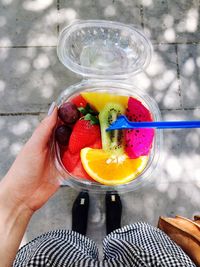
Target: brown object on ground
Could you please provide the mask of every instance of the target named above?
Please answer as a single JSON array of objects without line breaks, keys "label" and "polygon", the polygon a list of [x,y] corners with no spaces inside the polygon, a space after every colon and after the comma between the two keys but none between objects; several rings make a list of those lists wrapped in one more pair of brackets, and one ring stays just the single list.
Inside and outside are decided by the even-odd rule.
[{"label": "brown object on ground", "polygon": [[194,221],[199,224],[200,224],[200,215],[195,215],[194,217]]},{"label": "brown object on ground", "polygon": [[174,218],[159,217],[158,228],[160,229],[168,235],[176,244],[180,246],[183,250],[191,259],[196,265],[200,267],[200,216],[195,216],[193,221],[189,219],[179,216],[177,216]]}]

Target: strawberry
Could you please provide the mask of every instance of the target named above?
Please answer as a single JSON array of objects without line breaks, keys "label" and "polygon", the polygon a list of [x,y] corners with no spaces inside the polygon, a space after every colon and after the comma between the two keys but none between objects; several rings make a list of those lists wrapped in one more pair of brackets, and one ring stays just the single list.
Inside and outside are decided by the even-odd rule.
[{"label": "strawberry", "polygon": [[68,147],[70,152],[74,154],[75,153],[79,152],[82,148],[89,146],[95,143],[96,140],[100,138],[100,129],[99,125],[95,124],[92,124],[90,120],[86,120],[82,119],[80,120],[78,120],[75,124],[69,140],[69,144]]},{"label": "strawberry", "polygon": [[80,95],[77,96],[72,99],[71,98],[71,102],[77,106],[78,107],[85,107],[87,104],[86,100]]},{"label": "strawberry", "polygon": [[[71,153],[69,150],[69,149],[64,148],[61,154],[61,156],[62,162],[67,171],[71,173],[73,175],[77,177],[78,177],[93,181],[93,180],[85,171],[81,162],[80,155],[80,151],[79,151],[76,153]],[[96,149],[100,149],[102,148],[102,144],[100,134],[99,136],[95,141],[94,143],[90,145],[90,147]]]}]

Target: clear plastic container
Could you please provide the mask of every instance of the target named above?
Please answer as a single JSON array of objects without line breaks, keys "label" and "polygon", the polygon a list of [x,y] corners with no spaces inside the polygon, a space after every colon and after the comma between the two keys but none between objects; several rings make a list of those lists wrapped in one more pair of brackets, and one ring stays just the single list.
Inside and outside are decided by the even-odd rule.
[{"label": "clear plastic container", "polygon": [[[86,91],[108,92],[120,95],[131,96],[139,100],[148,108],[152,115],[154,121],[161,120],[160,112],[156,103],[149,95],[145,94],[128,81],[129,77],[139,72],[143,71],[150,62],[152,51],[152,46],[148,39],[137,29],[132,26],[110,21],[90,21],[77,21],[64,29],[60,34],[57,49],[58,56],[61,62],[68,68],[74,72],[83,76],[84,80],[79,83],[66,88],[57,99],[57,105],[59,106],[81,92]],[[122,192],[132,191],[140,187],[149,181],[158,163],[160,153],[162,137],[162,132],[159,130],[155,132],[154,140],[147,165],[141,174],[138,175],[137,178],[128,183],[114,186],[108,186],[95,182],[72,176],[65,168],[62,163],[60,156],[59,146],[54,141],[55,155],[55,163],[62,179],[63,183],[78,189],[99,192],[117,191]]]}]

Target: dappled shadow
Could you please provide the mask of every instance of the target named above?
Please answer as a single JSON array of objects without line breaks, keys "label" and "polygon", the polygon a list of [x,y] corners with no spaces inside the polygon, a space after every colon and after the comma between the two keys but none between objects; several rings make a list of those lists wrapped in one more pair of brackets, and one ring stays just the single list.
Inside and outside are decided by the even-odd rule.
[{"label": "dappled shadow", "polygon": [[37,46],[49,46],[56,45],[57,41],[57,15],[56,2],[52,0],[41,1],[37,0],[36,1],[22,0],[0,0],[0,14],[1,18],[0,23],[0,46]]},{"label": "dappled shadow", "polygon": [[186,1],[188,0],[176,1],[165,1],[167,0],[160,1],[152,0],[143,1],[144,23],[144,27],[146,32],[149,36],[154,42],[171,43],[187,43],[198,42],[200,37],[200,29],[199,4],[199,0]]},{"label": "dappled shadow", "polygon": [[[152,60],[148,68],[142,73],[130,78],[130,82],[154,98],[162,111],[163,118],[172,120],[183,119],[188,120],[200,118],[200,99],[199,82],[200,52],[199,43],[200,39],[199,22],[199,1],[166,1],[146,0],[142,1],[108,0],[99,1],[95,0],[56,0],[38,1],[24,0],[1,0],[0,5],[0,114],[0,128],[1,176],[5,174],[24,142],[30,135],[40,118],[38,115],[47,111],[49,105],[59,94],[64,89],[82,79],[68,70],[59,62],[56,52],[56,47],[58,32],[64,27],[76,19],[102,19],[119,21],[134,25],[144,31],[153,43],[154,49]],[[153,187],[147,187],[136,193],[130,193],[123,197],[125,210],[124,224],[141,219],[155,224],[159,214],[167,215],[179,214],[190,217],[198,208],[200,184],[200,147],[199,130],[187,130],[169,131],[164,132],[163,158],[162,167],[151,177],[155,181]],[[61,219],[70,213],[72,201],[76,193],[71,189],[66,189],[68,195],[61,198],[59,203],[60,192],[35,216],[27,233],[28,240],[38,233],[69,224]],[[95,228],[103,234],[103,226],[105,218],[103,214],[103,197],[99,204],[92,206],[94,215],[90,222],[90,234],[95,238]],[[94,213],[96,208],[100,211],[99,215]],[[65,205],[65,197],[70,200]],[[39,224],[40,230],[35,226]],[[15,112],[20,116],[14,116]]]},{"label": "dappled shadow", "polygon": [[[194,214],[199,214],[199,205],[200,195],[199,197],[200,188],[197,188],[195,183],[190,182],[182,183],[170,182],[172,183],[160,183],[156,184],[156,181],[151,184],[135,192],[128,193],[122,197],[124,207],[122,224],[127,224],[139,221],[144,221],[156,226],[158,221],[159,216],[175,217],[173,216],[178,215],[184,216],[188,218],[193,218]],[[160,177],[155,178],[159,179]]]},{"label": "dappled shadow", "polygon": [[55,48],[43,47],[30,47],[28,48],[2,48],[0,49],[5,59],[1,61],[1,72],[2,78],[0,86],[1,86],[0,94],[2,95],[1,100],[0,111],[1,113],[18,112],[46,112],[49,104],[58,97],[59,93],[68,86],[78,81],[74,76],[74,75],[68,72],[58,61]]},{"label": "dappled shadow", "polygon": [[38,117],[34,116],[1,116],[0,119],[0,154],[1,152],[0,161],[0,176],[3,177],[11,165],[15,158],[17,156],[23,145],[27,140],[28,137],[30,137],[33,130],[36,126],[38,123]]}]

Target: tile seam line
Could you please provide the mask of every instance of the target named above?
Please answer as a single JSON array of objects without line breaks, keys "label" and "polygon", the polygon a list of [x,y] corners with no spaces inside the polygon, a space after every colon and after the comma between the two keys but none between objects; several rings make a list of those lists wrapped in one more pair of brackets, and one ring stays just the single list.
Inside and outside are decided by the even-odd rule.
[{"label": "tile seam line", "polygon": [[[51,45],[47,46],[43,45],[34,45],[36,46],[32,45],[33,46],[26,45],[28,46],[24,45],[19,46],[15,45],[17,46],[0,46],[0,48],[55,48],[58,46],[56,45]],[[155,42],[151,41],[153,45],[199,45],[200,43],[200,42],[189,42],[181,43],[177,42],[173,43],[161,42]]]},{"label": "tile seam line", "polygon": [[[0,112],[0,116],[25,116],[32,115],[37,116],[41,114],[45,114],[47,112],[43,111],[40,111],[36,112],[10,112],[6,113]],[[189,111],[200,110],[200,107],[195,107],[197,108],[181,108],[167,109],[163,108],[165,109],[160,109],[160,111]]]},{"label": "tile seam line", "polygon": [[57,15],[57,27],[56,25],[57,33],[57,38],[59,36],[60,30],[60,25],[59,21],[60,13],[60,0],[58,0],[56,1]]},{"label": "tile seam line", "polygon": [[177,108],[169,109],[165,108],[159,110],[161,111],[189,111],[200,110],[200,107],[191,108],[187,107],[189,108]]},{"label": "tile seam line", "polygon": [[59,12],[60,8],[60,0],[57,0],[57,9]]},{"label": "tile seam line", "polygon": [[39,116],[41,114],[47,113],[45,112],[16,112],[2,113],[0,111],[0,117],[9,116],[30,116],[28,115]]},{"label": "tile seam line", "polygon": [[154,41],[150,39],[152,43],[152,44],[159,45],[199,45],[200,43],[200,41],[194,42],[154,42]]},{"label": "tile seam line", "polygon": [[0,48],[54,48],[58,47],[55,45],[51,45],[53,46],[0,46]]},{"label": "tile seam line", "polygon": [[144,31],[144,8],[143,4],[140,4],[140,11],[141,25],[141,26]]},{"label": "tile seam line", "polygon": [[180,71],[179,61],[178,52],[178,46],[176,43],[175,47],[176,59],[176,70],[178,85],[178,94],[180,98],[180,103],[179,101],[180,105],[180,108],[184,108],[183,103],[183,99],[181,87]]}]

